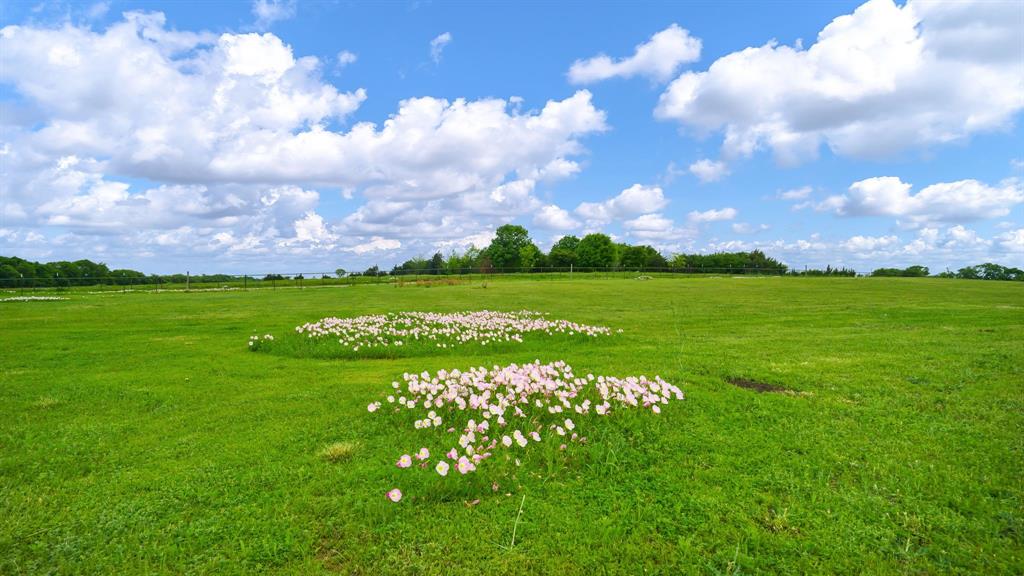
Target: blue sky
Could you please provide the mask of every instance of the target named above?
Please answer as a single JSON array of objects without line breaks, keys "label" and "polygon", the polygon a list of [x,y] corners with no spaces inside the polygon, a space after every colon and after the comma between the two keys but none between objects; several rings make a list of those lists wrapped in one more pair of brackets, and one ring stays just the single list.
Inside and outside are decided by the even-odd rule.
[{"label": "blue sky", "polygon": [[1011,2],[971,2],[599,3],[589,4],[272,2],[8,2],[0,15],[0,151],[0,253],[42,260],[88,258],[154,272],[354,269],[483,243],[502,222],[523,223],[543,249],[562,234],[608,233],[625,242],[651,244],[666,253],[760,248],[794,266],[846,265],[865,271],[881,265],[925,264],[937,270],[988,261],[1024,266],[1024,148],[1019,125],[1024,98],[1024,6]]}]

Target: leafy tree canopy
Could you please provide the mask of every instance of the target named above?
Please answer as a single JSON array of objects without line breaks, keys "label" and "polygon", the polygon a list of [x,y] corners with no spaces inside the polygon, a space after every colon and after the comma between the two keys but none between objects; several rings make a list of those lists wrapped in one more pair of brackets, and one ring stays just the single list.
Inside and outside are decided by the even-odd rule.
[{"label": "leafy tree canopy", "polygon": [[524,227],[517,225],[507,224],[497,228],[495,237],[485,251],[490,259],[492,266],[499,269],[522,267],[522,252],[531,242],[528,231]]},{"label": "leafy tree canopy", "polygon": [[611,267],[614,263],[616,253],[615,246],[610,237],[604,234],[596,233],[586,235],[583,239],[581,239],[576,251],[577,262],[580,267],[587,268],[604,268]]}]

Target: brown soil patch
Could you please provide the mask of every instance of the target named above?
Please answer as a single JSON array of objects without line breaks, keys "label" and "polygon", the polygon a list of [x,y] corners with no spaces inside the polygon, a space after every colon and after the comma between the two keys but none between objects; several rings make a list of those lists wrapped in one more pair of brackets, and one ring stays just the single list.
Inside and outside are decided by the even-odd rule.
[{"label": "brown soil patch", "polygon": [[760,382],[744,378],[734,378],[733,377],[725,379],[731,384],[738,387],[755,391],[760,393],[771,392],[788,392],[789,390],[779,385]]}]

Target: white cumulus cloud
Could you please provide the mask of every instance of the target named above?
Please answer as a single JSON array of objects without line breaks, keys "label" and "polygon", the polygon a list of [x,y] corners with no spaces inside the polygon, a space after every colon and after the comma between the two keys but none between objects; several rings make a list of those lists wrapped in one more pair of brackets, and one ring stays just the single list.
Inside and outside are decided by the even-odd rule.
[{"label": "white cumulus cloud", "polygon": [[1015,253],[1019,255],[1024,255],[1024,228],[1017,229],[1008,231],[997,236],[996,240],[1001,247],[1008,252]]},{"label": "white cumulus cloud", "polygon": [[[129,12],[103,30],[69,24],[56,28],[29,24],[0,28],[0,80],[24,102],[6,111],[0,145],[6,173],[0,181],[4,226],[55,226],[72,235],[64,244],[94,245],[135,254],[164,253],[324,253],[372,244],[374,236],[401,243],[399,249],[413,250],[485,234],[499,224],[536,212],[545,205],[533,195],[538,182],[551,182],[578,173],[583,137],[606,130],[605,113],[595,107],[586,89],[527,109],[519,98],[445,99],[426,96],[404,100],[381,122],[346,123],[367,96],[362,88],[342,90],[322,79],[324,64],[315,57],[300,55],[273,33],[217,34],[170,29],[161,13]],[[317,210],[321,186],[340,190],[348,198],[365,198],[353,213],[333,220]],[[353,60],[343,52],[331,66]],[[138,179],[157,183],[139,187]]]},{"label": "white cumulus cloud", "polygon": [[691,211],[688,215],[688,220],[693,223],[706,223],[732,220],[737,216],[738,212],[735,208],[728,207],[720,209],[712,209],[705,211]]},{"label": "white cumulus cloud", "polygon": [[660,187],[634,184],[614,197],[600,203],[588,202],[582,203],[576,208],[575,212],[592,224],[597,225],[607,223],[613,220],[643,214],[656,212],[667,206],[668,200]]},{"label": "white cumulus cloud", "polygon": [[852,183],[847,193],[830,197],[818,205],[820,210],[833,211],[837,214],[845,216],[888,216],[902,218],[912,224],[931,222],[962,222],[1006,216],[1014,206],[1024,202],[1024,188],[1016,179],[1009,179],[996,186],[991,186],[972,179],[930,185],[912,194],[912,184],[903,182],[897,177],[875,177]]},{"label": "white cumulus cloud", "polygon": [[729,173],[727,163],[720,161],[713,161],[709,159],[701,159],[689,165],[689,171],[699,179],[703,183],[718,181]]},{"label": "white cumulus cloud", "polygon": [[893,247],[899,244],[899,238],[894,235],[883,236],[877,237],[856,235],[841,243],[840,247],[851,252],[859,253],[872,252],[880,249]]},{"label": "white cumulus cloud", "polygon": [[364,254],[370,252],[398,250],[402,245],[400,241],[394,239],[390,239],[379,237],[374,237],[369,241],[352,247],[348,250],[358,254]]},{"label": "white cumulus cloud", "polygon": [[762,148],[769,148],[781,164],[794,164],[814,158],[823,144],[841,156],[868,157],[888,156],[900,150],[960,140],[973,134],[1007,128],[1024,104],[1024,63],[1019,40],[1024,34],[1024,3],[982,1],[938,2],[911,0],[901,7],[890,0],[870,0],[851,13],[836,18],[819,33],[816,42],[807,50],[770,42],[722,56],[704,72],[685,72],[662,94],[655,116],[679,122],[699,133],[723,132],[722,152],[727,157],[747,156]]},{"label": "white cumulus cloud", "polygon": [[572,217],[568,211],[556,205],[551,204],[543,207],[537,212],[534,218],[534,223],[541,227],[549,230],[562,231],[567,231],[578,227],[581,223]]},{"label": "white cumulus cloud", "polygon": [[804,186],[798,188],[782,191],[777,194],[777,198],[784,200],[806,200],[814,190],[811,186]]},{"label": "white cumulus cloud", "polygon": [[623,227],[632,241],[638,243],[649,244],[659,250],[667,252],[680,250],[684,244],[688,245],[697,235],[697,230],[691,226],[677,226],[673,220],[658,213],[643,214],[643,215],[623,222]]},{"label": "white cumulus cloud", "polygon": [[297,5],[295,0],[254,0],[251,10],[256,20],[253,26],[259,30],[266,30],[276,22],[289,19],[295,17]]},{"label": "white cumulus cloud", "polygon": [[656,81],[663,82],[669,80],[683,64],[694,62],[700,58],[702,45],[700,39],[690,36],[689,32],[673,23],[667,28],[653,35],[647,42],[637,45],[632,56],[624,58],[614,59],[603,54],[584,60],[578,60],[572,64],[568,73],[569,81],[574,84],[587,84],[615,77],[629,78],[635,76],[644,76]]},{"label": "white cumulus cloud", "polygon": [[771,228],[769,225],[765,224],[756,225],[748,223],[735,223],[731,225],[732,232],[739,234],[753,234],[765,231]]}]

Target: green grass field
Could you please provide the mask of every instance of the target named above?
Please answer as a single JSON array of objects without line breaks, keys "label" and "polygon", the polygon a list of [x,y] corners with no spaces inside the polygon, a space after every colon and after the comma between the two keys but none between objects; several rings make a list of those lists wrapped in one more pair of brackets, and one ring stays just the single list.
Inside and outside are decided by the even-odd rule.
[{"label": "green grass field", "polygon": [[[918,279],[675,278],[650,280],[504,281],[433,287],[374,285],[306,290],[191,293],[68,294],[69,301],[0,303],[0,574],[220,574],[283,573],[422,574],[937,573],[1020,574],[1024,568],[1024,284]],[[661,375],[688,395],[655,417],[608,419],[596,440],[556,470],[526,474],[470,507],[463,499],[414,494],[395,505],[383,497],[397,480],[394,457],[416,432],[365,410],[401,373],[529,361],[566,360],[582,373]],[[614,337],[581,345],[528,340],[519,347],[386,359],[315,359],[249,352],[246,339],[253,332],[283,334],[319,317],[407,310],[454,311],[534,309],[567,319],[625,330]],[[729,384],[730,377],[783,386],[788,392],[758,392]],[[334,442],[352,442],[351,456],[331,463],[319,453]],[[524,505],[514,548],[508,545],[521,501]]]}]

